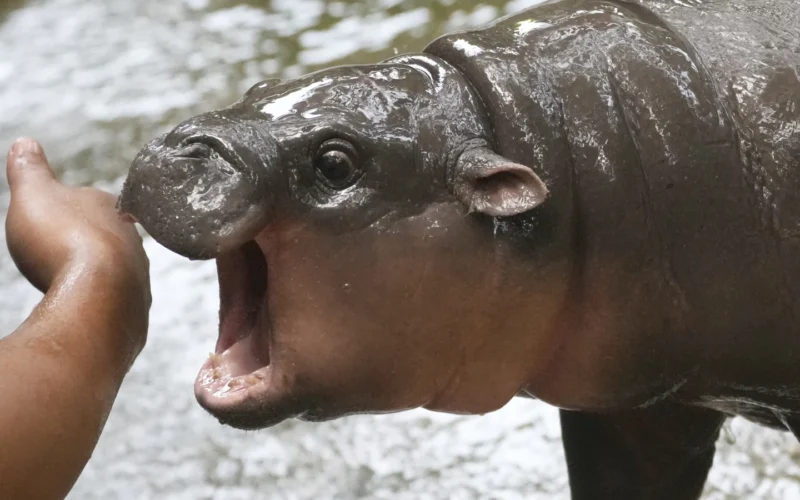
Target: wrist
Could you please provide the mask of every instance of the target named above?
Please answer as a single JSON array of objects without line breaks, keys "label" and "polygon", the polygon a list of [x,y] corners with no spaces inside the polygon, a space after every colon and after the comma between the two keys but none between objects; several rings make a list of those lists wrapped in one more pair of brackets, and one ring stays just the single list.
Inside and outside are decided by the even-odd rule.
[{"label": "wrist", "polygon": [[74,353],[83,352],[98,369],[108,372],[112,372],[121,377],[127,372],[145,344],[149,318],[150,290],[148,275],[126,261],[99,253],[93,253],[91,257],[77,257],[57,275],[42,301],[42,305],[60,320],[62,334],[71,334],[75,349]]}]

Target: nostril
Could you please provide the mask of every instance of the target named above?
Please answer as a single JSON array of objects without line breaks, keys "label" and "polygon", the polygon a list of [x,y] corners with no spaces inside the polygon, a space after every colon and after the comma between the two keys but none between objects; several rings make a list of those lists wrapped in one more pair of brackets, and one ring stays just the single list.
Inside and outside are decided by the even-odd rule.
[{"label": "nostril", "polygon": [[224,140],[216,136],[205,134],[197,134],[184,139],[179,155],[185,158],[220,160],[218,167],[226,171],[234,172],[239,169],[244,168],[244,163],[232,146]]},{"label": "nostril", "polygon": [[193,142],[183,147],[177,156],[188,158],[210,158],[214,154],[214,150],[208,145],[200,142]]}]

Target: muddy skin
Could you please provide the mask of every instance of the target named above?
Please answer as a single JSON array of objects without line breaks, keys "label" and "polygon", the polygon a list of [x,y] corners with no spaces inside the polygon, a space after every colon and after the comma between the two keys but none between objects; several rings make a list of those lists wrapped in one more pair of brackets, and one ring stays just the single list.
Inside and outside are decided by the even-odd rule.
[{"label": "muddy skin", "polygon": [[796,433],[800,422],[800,293],[800,11],[792,1],[684,1],[561,0],[518,13],[483,28],[440,37],[419,54],[402,55],[377,64],[331,68],[287,82],[263,81],[230,107],[195,117],[147,145],[133,162],[120,199],[120,210],[133,215],[159,243],[191,259],[217,259],[221,294],[220,335],[216,350],[201,370],[194,390],[201,405],[223,422],[239,428],[261,428],[294,417],[317,421],[363,412],[390,412],[419,407],[457,413],[484,413],[498,409],[515,396],[531,396],[560,408],[573,499],[698,499],[724,418],[735,415]]}]

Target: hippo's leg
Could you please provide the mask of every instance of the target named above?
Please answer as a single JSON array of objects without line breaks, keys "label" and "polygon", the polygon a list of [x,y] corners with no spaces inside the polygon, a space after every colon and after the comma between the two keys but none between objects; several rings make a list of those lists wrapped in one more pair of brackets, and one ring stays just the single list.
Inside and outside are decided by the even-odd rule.
[{"label": "hippo's leg", "polygon": [[719,412],[667,403],[660,403],[646,409],[609,414],[600,414],[562,410],[560,413],[563,439],[573,500],[695,500],[700,497],[715,453],[715,443],[726,416]]}]

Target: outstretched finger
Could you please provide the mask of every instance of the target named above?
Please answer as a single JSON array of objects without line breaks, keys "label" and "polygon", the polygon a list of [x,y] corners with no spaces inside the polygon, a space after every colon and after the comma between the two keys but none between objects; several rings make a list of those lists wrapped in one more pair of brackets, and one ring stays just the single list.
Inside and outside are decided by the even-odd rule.
[{"label": "outstretched finger", "polygon": [[41,145],[32,138],[19,138],[10,148],[7,159],[7,178],[12,194],[20,187],[28,183],[40,185],[47,183],[55,179],[55,175],[48,162]]}]

